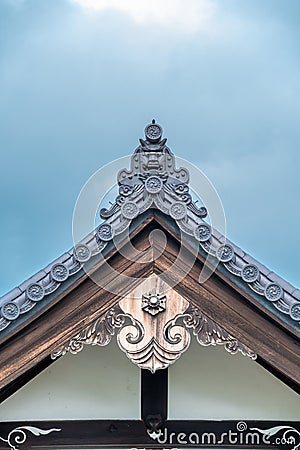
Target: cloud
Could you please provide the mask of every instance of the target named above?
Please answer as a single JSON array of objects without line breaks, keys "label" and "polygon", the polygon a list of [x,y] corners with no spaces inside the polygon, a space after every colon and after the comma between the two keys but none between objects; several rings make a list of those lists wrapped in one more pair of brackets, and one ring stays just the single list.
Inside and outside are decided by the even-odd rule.
[{"label": "cloud", "polygon": [[70,0],[74,3],[78,4],[87,11],[94,12],[101,12],[107,10],[112,10],[126,14],[138,24],[155,24],[164,27],[180,29],[182,31],[188,32],[206,31],[211,29],[215,10],[215,5],[213,0],[155,0],[97,0]]},{"label": "cloud", "polygon": [[49,0],[0,0],[0,117],[0,165],[5,168],[1,175],[1,220],[2,254],[11,256],[11,265],[5,257],[0,265],[0,288],[3,293],[71,246],[71,220],[74,203],[83,184],[96,169],[134,149],[143,133],[143,127],[153,116],[162,124],[170,146],[175,154],[197,164],[213,181],[223,201],[228,221],[228,236],[267,265],[285,275],[292,283],[299,279],[297,257],[300,239],[294,232],[289,240],[281,238],[283,227],[286,237],[299,221],[299,164],[300,130],[297,122],[300,114],[299,87],[299,41],[292,22],[287,22],[288,4],[280,2],[287,18],[273,8],[273,0],[263,7],[259,0],[180,0],[149,1],[145,0],[64,0],[57,2]]}]

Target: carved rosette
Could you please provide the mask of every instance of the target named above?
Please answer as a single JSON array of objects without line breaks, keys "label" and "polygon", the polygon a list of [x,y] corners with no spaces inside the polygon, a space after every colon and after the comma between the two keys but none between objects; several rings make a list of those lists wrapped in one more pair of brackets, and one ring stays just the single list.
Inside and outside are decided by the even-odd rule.
[{"label": "carved rosette", "polygon": [[139,213],[139,209],[135,202],[130,201],[128,201],[122,205],[121,210],[122,214],[125,219],[131,220],[136,217]]},{"label": "carved rosette", "polygon": [[142,296],[142,309],[152,315],[156,315],[163,311],[165,311],[166,307],[166,295],[155,294],[151,294],[147,295],[146,294]]},{"label": "carved rosette", "polygon": [[99,226],[97,232],[97,237],[100,241],[104,241],[105,242],[109,241],[113,238],[114,232],[112,226],[109,224],[104,223]]},{"label": "carved rosette", "polygon": [[259,270],[257,266],[252,264],[246,264],[243,268],[241,272],[241,276],[243,280],[249,283],[252,283],[258,280],[259,276]]},{"label": "carved rosette", "polygon": [[157,194],[161,191],[163,187],[163,183],[162,179],[158,176],[150,176],[146,179],[145,183],[145,187],[146,191],[150,194]]},{"label": "carved rosette", "polygon": [[153,121],[152,123],[146,126],[145,131],[145,135],[148,141],[152,143],[156,143],[159,142],[162,136],[162,127]]},{"label": "carved rosette", "polygon": [[300,302],[296,303],[292,306],[290,308],[289,313],[292,319],[300,321]]},{"label": "carved rosette", "polygon": [[204,242],[208,241],[211,237],[212,234],[210,226],[204,223],[203,223],[194,228],[194,235],[196,239],[200,242]]}]

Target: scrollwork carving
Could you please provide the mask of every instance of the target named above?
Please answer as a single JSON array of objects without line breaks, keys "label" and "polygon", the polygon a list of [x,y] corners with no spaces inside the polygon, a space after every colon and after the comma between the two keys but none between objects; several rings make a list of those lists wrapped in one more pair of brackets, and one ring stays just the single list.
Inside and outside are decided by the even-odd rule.
[{"label": "scrollwork carving", "polygon": [[193,333],[196,337],[198,343],[204,346],[215,345],[224,345],[224,347],[229,353],[234,354],[238,352],[245,356],[247,356],[254,360],[258,357],[254,352],[231,335],[210,318],[205,315],[199,310],[193,306],[190,306],[183,318],[183,322],[187,328],[193,329]]},{"label": "scrollwork carving", "polygon": [[[153,373],[160,369],[164,369],[177,360],[180,356],[188,347],[190,342],[190,338],[189,334],[185,328],[172,322],[177,315],[183,313],[188,307],[189,303],[174,291],[165,292],[165,285],[155,274],[143,282],[129,295],[120,301],[119,305],[124,312],[132,317],[136,322],[123,327],[117,335],[118,344],[130,360],[141,368],[150,370]],[[125,332],[137,333],[134,329],[139,323],[142,328],[143,332],[136,341],[134,345],[129,342]]]},{"label": "scrollwork carving", "polygon": [[46,435],[54,432],[58,432],[62,430],[60,429],[54,428],[46,430],[31,426],[21,426],[13,429],[8,435],[6,439],[0,436],[0,440],[8,444],[11,450],[18,450],[20,446],[25,443],[28,437],[28,432],[36,436]]},{"label": "scrollwork carving", "polygon": [[203,223],[194,228],[194,235],[199,242],[204,242],[208,241],[211,237],[212,234],[210,226],[204,223]]},{"label": "scrollwork carving", "polygon": [[[229,353],[234,354],[238,352],[255,360],[257,355],[245,345],[226,331],[214,321],[184,299],[173,290],[160,294],[155,293],[164,291],[164,284],[156,275],[147,279],[130,294],[121,300],[118,305],[110,309],[106,314],[95,320],[62,346],[52,352],[51,357],[54,359],[69,352],[75,354],[81,351],[86,344],[103,346],[109,344],[115,333],[120,348],[132,362],[143,369],[147,369],[154,373],[157,370],[166,368],[177,360],[189,347],[191,338],[190,331],[195,335],[198,343],[204,346],[214,345],[222,345]],[[144,289],[148,291],[148,295],[143,294]]]},{"label": "scrollwork carving", "polygon": [[264,294],[267,299],[268,300],[272,302],[278,301],[282,296],[283,294],[283,290],[281,286],[276,283],[269,283],[265,288]]},{"label": "scrollwork carving", "polygon": [[41,301],[44,297],[45,293],[44,289],[40,284],[36,283],[33,283],[29,285],[26,290],[26,297],[30,300],[36,302]]},{"label": "scrollwork carving", "polygon": [[129,202],[124,203],[121,208],[121,211],[124,218],[130,220],[134,218],[139,214],[139,209],[135,202],[127,201]]},{"label": "scrollwork carving", "polygon": [[241,272],[241,276],[243,280],[249,283],[252,283],[258,280],[259,276],[259,270],[257,266],[252,264],[246,264],[243,268]]},{"label": "scrollwork carving", "polygon": [[296,303],[292,306],[290,308],[289,313],[292,319],[300,321],[300,302]]},{"label": "scrollwork carving", "polygon": [[1,313],[3,317],[7,320],[14,320],[18,318],[20,314],[20,309],[18,305],[12,302],[8,302],[1,307]]},{"label": "scrollwork carving", "polygon": [[91,257],[91,251],[87,245],[83,244],[78,244],[74,249],[74,256],[75,258],[78,262],[83,263],[87,262]]},{"label": "scrollwork carving", "polygon": [[[181,316],[182,315],[178,315],[172,320],[167,323],[164,328],[164,335],[166,342],[167,342],[173,346],[174,350],[176,345],[178,350],[182,353],[189,345],[190,343],[190,337],[186,329],[182,326],[176,323],[177,321]],[[180,345],[180,350],[179,350],[178,345],[184,343],[183,345]]]},{"label": "scrollwork carving", "polygon": [[207,215],[207,209],[203,206],[202,206],[198,208],[194,202],[192,202],[188,205],[188,209],[197,216],[202,219],[204,219]]},{"label": "scrollwork carving", "polygon": [[69,271],[67,267],[64,264],[58,263],[52,266],[50,273],[51,273],[51,277],[54,281],[59,282],[59,283],[64,281],[67,280],[67,279],[69,275]]},{"label": "scrollwork carving", "polygon": [[125,318],[120,308],[116,307],[109,310],[109,311],[82,330],[66,343],[51,353],[51,358],[55,359],[66,354],[68,352],[75,354],[81,351],[84,345],[92,344],[93,345],[105,346],[110,342],[116,328],[120,328],[125,322]]},{"label": "scrollwork carving", "polygon": [[218,258],[221,262],[228,262],[232,260],[234,256],[234,252],[233,247],[229,244],[226,244],[222,245],[218,248],[216,253]]}]

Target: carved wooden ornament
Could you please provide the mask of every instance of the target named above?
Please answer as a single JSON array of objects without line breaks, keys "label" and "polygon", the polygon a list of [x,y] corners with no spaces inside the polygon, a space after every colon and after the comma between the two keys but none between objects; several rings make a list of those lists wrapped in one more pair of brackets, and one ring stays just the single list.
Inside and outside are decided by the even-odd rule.
[{"label": "carved wooden ornament", "polygon": [[183,314],[189,306],[189,302],[184,299],[173,290],[167,290],[165,285],[159,278],[154,276],[148,279],[144,282],[129,295],[120,301],[119,305],[126,314],[130,314],[141,327],[142,333],[139,339],[134,339],[138,337],[137,325],[129,325],[122,328],[117,337],[119,346],[133,362],[143,368],[149,369],[153,374],[156,370],[165,368],[177,360],[180,356],[188,347],[190,343],[190,334],[183,326],[175,324],[175,318]]},{"label": "carved wooden ornament", "polygon": [[196,308],[172,289],[167,286],[158,276],[154,275],[143,282],[128,295],[121,300],[118,305],[112,308],[105,314],[83,329],[65,344],[54,351],[51,355],[53,359],[70,352],[75,354],[82,350],[84,344],[98,345],[103,346],[108,344],[117,330],[117,341],[119,346],[126,354],[129,359],[143,369],[148,369],[153,373],[157,370],[165,368],[176,361],[189,346],[191,337],[190,329],[197,338],[198,343],[204,346],[213,345],[223,345],[226,350],[232,354],[239,352],[252,359],[256,359],[256,354]]}]

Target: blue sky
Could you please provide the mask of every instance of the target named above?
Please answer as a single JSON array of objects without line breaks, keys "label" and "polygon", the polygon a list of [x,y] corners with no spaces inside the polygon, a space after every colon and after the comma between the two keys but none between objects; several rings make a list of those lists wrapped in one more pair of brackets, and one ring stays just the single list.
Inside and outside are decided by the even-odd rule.
[{"label": "blue sky", "polygon": [[1,245],[0,296],[11,289],[72,246],[72,215],[77,196],[85,182],[97,169],[117,158],[130,154],[142,136],[144,127],[154,116],[163,127],[169,144],[175,154],[195,164],[206,173],[218,191],[225,209],[228,235],[230,239],[292,283],[299,286],[298,262],[300,247],[299,219],[300,167],[300,2],[296,0],[0,0],[0,120],[1,216],[0,227]]}]

